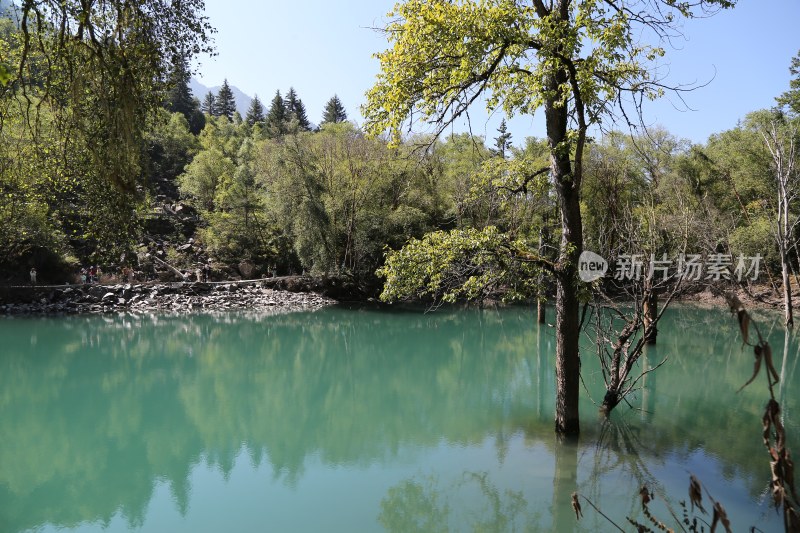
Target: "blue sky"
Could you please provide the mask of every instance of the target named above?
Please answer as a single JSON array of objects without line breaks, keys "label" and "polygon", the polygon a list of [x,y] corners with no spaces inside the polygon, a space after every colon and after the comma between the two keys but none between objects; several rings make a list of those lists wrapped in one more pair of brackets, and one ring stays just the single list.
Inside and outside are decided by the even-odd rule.
[{"label": "blue sky", "polygon": [[[341,98],[351,119],[361,122],[359,107],[365,100],[364,94],[374,82],[379,63],[371,55],[387,47],[385,37],[371,28],[382,27],[395,2],[387,0],[357,0],[339,3],[319,0],[286,1],[206,0],[206,12],[218,32],[215,37],[218,54],[215,58],[200,58],[198,79],[208,86],[220,85],[224,78],[250,95],[256,94],[267,103],[278,89],[284,94],[292,85],[305,103],[311,121],[319,122],[325,102],[335,93]],[[676,48],[667,50],[668,78],[672,83],[709,84],[685,96],[691,111],[673,98],[647,104],[644,120],[649,124],[661,124],[675,135],[702,143],[710,134],[734,127],[748,112],[773,105],[775,96],[788,89],[790,60],[800,49],[800,0],[740,0],[737,7],[709,19],[688,21],[683,29],[687,39],[674,43]],[[515,118],[509,122],[509,129],[517,142],[530,135],[542,136],[544,132],[541,116]],[[501,115],[488,116],[482,109],[476,109],[472,116],[472,132],[494,138]]]}]

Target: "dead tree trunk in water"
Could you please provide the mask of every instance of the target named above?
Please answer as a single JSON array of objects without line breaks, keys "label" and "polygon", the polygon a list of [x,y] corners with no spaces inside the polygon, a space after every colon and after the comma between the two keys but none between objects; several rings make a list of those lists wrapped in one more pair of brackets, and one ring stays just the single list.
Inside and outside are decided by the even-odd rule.
[{"label": "dead tree trunk in water", "polygon": [[643,312],[644,342],[651,345],[656,344],[657,334],[657,328],[656,324],[658,315],[658,296],[650,281],[646,281],[645,288],[642,302]]},{"label": "dead tree trunk in water", "polygon": [[781,111],[771,111],[757,114],[748,120],[763,139],[765,145],[771,156],[777,191],[777,203],[773,230],[781,258],[785,322],[786,327],[792,327],[794,323],[793,318],[792,291],[789,276],[790,264],[789,251],[795,241],[794,237],[796,228],[800,225],[800,217],[796,215],[795,205],[797,200],[796,192],[800,175],[796,167],[798,156],[798,124],[788,119]]},{"label": "dead tree trunk in water", "polygon": [[[652,286],[643,291],[643,307],[635,311],[633,316],[628,316],[615,306],[595,305],[595,334],[598,340],[597,349],[604,381],[606,385],[606,392],[600,409],[602,414],[608,416],[612,410],[630,394],[645,377],[665,363],[666,358],[650,368],[648,364],[639,371],[634,371],[647,345],[655,342],[655,332],[659,320],[680,289],[678,283],[667,295],[659,311],[655,290]],[[621,330],[615,330],[614,319],[626,321]],[[652,336],[652,341],[647,340]]]},{"label": "dead tree trunk in water", "polygon": [[[542,324],[546,322],[546,296],[544,288],[544,276],[540,273],[538,277],[537,314],[537,323]],[[538,251],[539,257],[544,257],[544,234],[545,230],[543,225],[539,232]]]},{"label": "dead tree trunk in water", "polygon": [[542,324],[546,323],[546,302],[542,300],[542,296],[541,295],[537,305],[537,323]]},{"label": "dead tree trunk in water", "polygon": [[789,262],[788,253],[783,253],[782,251],[781,256],[782,276],[783,290],[784,308],[785,326],[790,328],[794,326],[793,315],[793,307],[791,281],[789,275]]},{"label": "dead tree trunk in water", "polygon": [[607,416],[618,405],[622,398],[621,390],[627,377],[627,358],[623,358],[623,353],[627,356],[628,341],[635,334],[638,327],[635,319],[626,324],[615,343],[608,371],[609,379],[607,386],[607,391],[601,405],[601,412]]}]

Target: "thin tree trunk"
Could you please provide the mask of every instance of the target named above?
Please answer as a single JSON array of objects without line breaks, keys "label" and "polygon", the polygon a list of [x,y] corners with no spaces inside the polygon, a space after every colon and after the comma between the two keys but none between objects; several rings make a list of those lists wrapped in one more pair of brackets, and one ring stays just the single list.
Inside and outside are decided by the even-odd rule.
[{"label": "thin tree trunk", "polygon": [[793,315],[792,294],[791,281],[789,275],[789,267],[787,253],[782,253],[781,258],[783,288],[785,323],[786,327],[793,327]]},{"label": "thin tree trunk", "polygon": [[[542,324],[546,322],[546,295],[543,286],[544,280],[541,272],[538,277],[538,290],[539,292],[537,298],[537,323]],[[544,227],[542,227],[539,232],[538,253],[539,257],[544,257]]]},{"label": "thin tree trunk", "polygon": [[789,247],[792,237],[789,222],[790,211],[789,210],[789,193],[787,180],[787,176],[783,171],[780,156],[776,161],[779,184],[779,209],[778,216],[779,224],[778,231],[780,235],[780,241],[779,245],[781,257],[782,276],[784,300],[785,324],[787,328],[793,327],[793,314],[791,281],[789,275],[790,268]]},{"label": "thin tree trunk", "polygon": [[545,366],[543,363],[543,358],[547,359],[549,344],[545,344],[545,331],[541,326],[537,325],[537,349],[536,372],[537,406],[537,416],[541,417],[542,411],[542,407],[545,403],[544,394],[544,383],[546,383],[548,378],[545,375]]},{"label": "thin tree trunk", "polygon": [[655,324],[658,314],[658,297],[650,282],[647,282],[643,298],[643,314],[644,336],[644,341],[648,344],[656,344],[657,334],[657,328]]},{"label": "thin tree trunk", "polygon": [[[797,262],[800,268],[800,252],[798,252],[797,240],[794,240],[794,236],[792,236],[793,241],[792,246],[794,253],[794,257]],[[792,272],[795,279],[795,284],[800,286],[800,275],[796,269],[792,266]]]}]

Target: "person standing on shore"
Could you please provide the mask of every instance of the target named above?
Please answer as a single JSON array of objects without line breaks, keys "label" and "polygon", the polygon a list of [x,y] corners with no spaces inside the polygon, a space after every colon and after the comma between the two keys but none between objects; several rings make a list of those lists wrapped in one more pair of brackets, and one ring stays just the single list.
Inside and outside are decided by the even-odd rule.
[{"label": "person standing on shore", "polygon": [[35,267],[32,267],[30,271],[30,276],[31,286],[35,286],[37,282],[37,273]]}]

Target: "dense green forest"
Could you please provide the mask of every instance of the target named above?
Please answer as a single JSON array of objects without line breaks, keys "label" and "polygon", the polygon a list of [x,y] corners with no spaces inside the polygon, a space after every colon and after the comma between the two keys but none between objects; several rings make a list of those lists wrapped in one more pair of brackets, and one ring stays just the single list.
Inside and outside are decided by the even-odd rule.
[{"label": "dense green forest", "polygon": [[[489,297],[531,297],[541,290],[540,266],[526,257],[553,257],[559,240],[559,203],[548,166],[547,140],[512,136],[503,123],[493,139],[458,133],[437,137],[406,136],[398,143],[367,135],[351,121],[338,97],[332,96],[317,127],[313,125],[297,92],[291,88],[265,105],[256,97],[244,118],[237,113],[227,79],[218,93],[199,100],[189,89],[191,47],[165,57],[153,72],[149,57],[141,57],[138,83],[151,84],[147,90],[128,90],[108,77],[125,69],[107,57],[94,61],[91,50],[60,48],[57,25],[37,20],[37,41],[22,31],[17,16],[0,18],[0,56],[3,66],[0,117],[0,270],[5,281],[21,281],[33,265],[44,282],[69,282],[82,265],[99,264],[111,275],[130,265],[143,279],[174,274],[166,265],[188,272],[210,261],[220,277],[302,273],[352,277],[366,297],[384,290],[384,297],[424,296],[447,300]],[[703,144],[693,144],[657,126],[639,132],[592,130],[583,153],[583,183],[579,204],[584,222],[584,248],[609,258],[636,253],[674,258],[682,253],[725,254],[763,257],[762,266],[777,290],[782,272],[797,275],[797,198],[800,95],[800,58],[794,58],[792,90],[777,96],[775,108],[753,111],[734,129],[713,135]],[[204,47],[202,34],[194,46]]]}]

